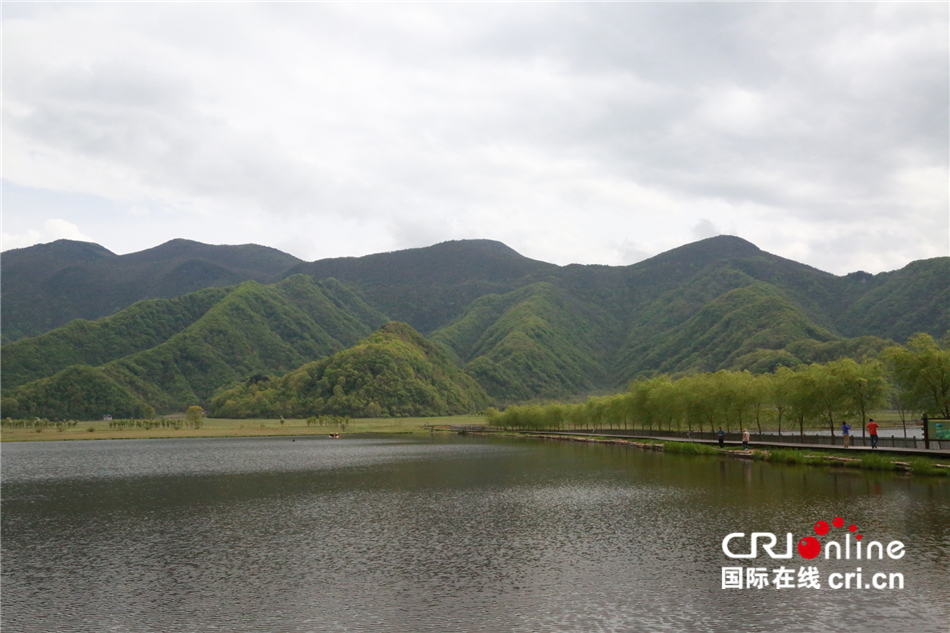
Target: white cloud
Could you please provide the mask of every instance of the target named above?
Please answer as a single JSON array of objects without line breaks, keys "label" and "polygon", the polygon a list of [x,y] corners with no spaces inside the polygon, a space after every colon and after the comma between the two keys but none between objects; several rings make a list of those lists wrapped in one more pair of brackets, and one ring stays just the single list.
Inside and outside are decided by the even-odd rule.
[{"label": "white cloud", "polygon": [[131,206],[127,209],[127,213],[139,217],[145,217],[150,215],[150,210],[145,206],[140,204],[136,204]]},{"label": "white cloud", "polygon": [[26,247],[43,242],[43,236],[39,231],[33,230],[29,230],[24,233],[17,234],[4,231],[0,240],[2,243],[2,250],[7,250]]},{"label": "white cloud", "polygon": [[35,244],[64,239],[92,242],[93,240],[82,232],[77,225],[59,218],[51,218],[44,221],[42,230],[28,229],[20,233],[2,232],[2,250],[27,247]]},{"label": "white cloud", "polygon": [[[944,4],[786,3],[497,5],[201,4],[99,4],[12,5],[4,14],[4,178],[26,192],[4,206],[11,244],[34,239],[37,198],[52,192],[100,201],[49,211],[120,253],[171,237],[272,244],[305,258],[363,253],[468,237],[498,238],[528,256],[558,262],[623,264],[725,227],[771,251],[840,273],[910,261],[921,252],[950,251],[948,200],[935,183],[948,181],[949,8]],[[886,257],[843,239],[828,253],[830,236],[889,232],[896,226],[907,236],[885,245]]]},{"label": "white cloud", "polygon": [[85,241],[91,241],[91,239],[80,231],[78,226],[65,220],[56,218],[57,219],[47,219],[44,223],[45,235],[53,240],[62,239]]}]

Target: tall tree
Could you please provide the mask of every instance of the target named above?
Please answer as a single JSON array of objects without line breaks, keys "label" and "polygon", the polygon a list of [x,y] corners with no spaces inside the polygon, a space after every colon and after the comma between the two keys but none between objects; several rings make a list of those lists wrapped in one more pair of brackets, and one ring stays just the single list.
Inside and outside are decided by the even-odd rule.
[{"label": "tall tree", "polygon": [[899,399],[908,407],[919,412],[924,412],[946,418],[950,418],[950,344],[950,332],[940,344],[929,334],[917,333],[909,340],[906,347],[892,347],[885,350],[882,354],[899,392]]},{"label": "tall tree", "polygon": [[795,387],[796,373],[791,369],[784,366],[779,366],[774,374],[767,374],[763,375],[768,385],[768,393],[772,406],[775,411],[779,436],[782,431],[782,421],[785,415],[790,415],[795,409]]},{"label": "tall tree", "polygon": [[844,359],[840,362],[845,393],[850,409],[850,413],[861,420],[862,430],[862,437],[866,437],[866,426],[869,412],[884,406],[888,403],[889,388],[883,363],[876,359],[869,359],[859,364],[849,359]]},{"label": "tall tree", "polygon": [[810,379],[806,384],[806,390],[814,404],[814,410],[819,418],[828,426],[832,436],[834,436],[836,424],[842,421],[852,412],[848,395],[848,381],[853,372],[851,366],[854,362],[849,359],[839,361],[834,361],[824,364],[811,364],[805,371],[805,376]]}]

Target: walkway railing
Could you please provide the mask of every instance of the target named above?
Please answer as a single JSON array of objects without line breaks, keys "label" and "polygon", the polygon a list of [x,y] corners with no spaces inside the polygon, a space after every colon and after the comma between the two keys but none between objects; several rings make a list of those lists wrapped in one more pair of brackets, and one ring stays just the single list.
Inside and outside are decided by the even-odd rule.
[{"label": "walkway railing", "polygon": [[[842,446],[843,440],[839,434],[835,436],[814,434],[768,433],[758,434],[750,429],[751,441],[764,442],[833,445]],[[606,435],[633,435],[649,437],[678,437],[716,441],[717,437],[713,432],[694,432],[647,429],[587,429],[573,429],[578,432],[591,433]],[[923,439],[879,436],[878,447],[925,449],[925,444]],[[930,450],[950,450],[950,440],[929,439]],[[870,446],[870,437],[863,438],[858,434],[851,436],[851,446]],[[732,442],[741,441],[741,432],[731,432],[726,434],[726,441]],[[562,429],[567,432],[571,429]]]}]

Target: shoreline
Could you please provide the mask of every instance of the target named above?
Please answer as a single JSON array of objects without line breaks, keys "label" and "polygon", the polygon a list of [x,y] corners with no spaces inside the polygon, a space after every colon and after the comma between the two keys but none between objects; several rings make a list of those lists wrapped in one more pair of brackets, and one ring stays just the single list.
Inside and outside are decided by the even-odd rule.
[{"label": "shoreline", "polygon": [[512,431],[472,433],[482,435],[501,435],[548,440],[617,445],[635,448],[680,454],[714,456],[782,464],[853,468],[883,472],[950,477],[950,456],[943,455],[925,456],[915,456],[908,459],[890,459],[893,455],[885,456],[887,452],[862,452],[860,457],[852,457],[839,450],[812,447],[804,448],[784,448],[768,450],[760,448],[745,450],[738,448],[720,448],[706,444],[672,440],[653,440],[639,441],[607,436],[562,434],[528,433]]},{"label": "shoreline", "polygon": [[[110,429],[106,421],[86,422],[68,430],[3,428],[0,432],[0,443],[30,442],[193,438],[288,437],[369,434],[422,434],[438,432],[457,433],[460,426],[484,426],[484,417],[474,415],[428,418],[398,418],[354,419],[341,426],[307,426],[305,420],[285,420],[283,425],[279,420],[243,419],[206,419],[203,428],[162,428]],[[940,454],[931,456],[918,454],[907,458],[886,450],[845,453],[841,448],[811,446],[764,449],[755,447],[745,451],[737,447],[719,449],[714,444],[666,439],[630,439],[607,435],[481,430],[461,431],[471,435],[500,436],[619,445],[633,448],[682,454],[712,456],[777,463],[850,468],[919,475],[950,476],[950,456]]]}]

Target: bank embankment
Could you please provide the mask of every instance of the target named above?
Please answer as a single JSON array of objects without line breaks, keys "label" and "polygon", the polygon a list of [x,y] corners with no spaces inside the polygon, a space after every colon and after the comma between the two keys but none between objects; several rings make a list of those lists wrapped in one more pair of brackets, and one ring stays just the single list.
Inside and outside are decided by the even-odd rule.
[{"label": "bank embankment", "polygon": [[921,455],[919,451],[904,449],[853,451],[850,454],[817,446],[802,448],[753,447],[747,450],[735,446],[724,448],[698,441],[681,441],[657,439],[634,439],[609,436],[565,433],[511,432],[510,435],[550,440],[619,445],[644,450],[650,450],[681,454],[701,455],[789,464],[852,468],[868,470],[909,473],[921,475],[950,476],[950,456],[943,451],[936,455]]}]

